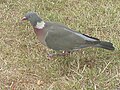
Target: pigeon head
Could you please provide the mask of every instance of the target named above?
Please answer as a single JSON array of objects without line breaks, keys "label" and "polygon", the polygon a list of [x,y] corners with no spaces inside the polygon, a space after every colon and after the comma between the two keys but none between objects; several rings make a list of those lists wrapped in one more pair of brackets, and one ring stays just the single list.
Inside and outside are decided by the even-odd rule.
[{"label": "pigeon head", "polygon": [[29,12],[27,13],[26,13],[22,20],[26,20],[30,21],[30,22],[34,28],[37,24],[37,22],[41,22],[43,20],[34,12]]}]

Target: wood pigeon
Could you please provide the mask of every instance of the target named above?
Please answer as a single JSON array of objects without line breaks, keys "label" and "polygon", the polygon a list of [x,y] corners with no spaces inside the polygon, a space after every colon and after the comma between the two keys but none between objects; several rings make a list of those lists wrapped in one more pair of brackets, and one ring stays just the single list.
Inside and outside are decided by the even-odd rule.
[{"label": "wood pigeon", "polygon": [[27,13],[26,13],[22,20],[26,20],[30,21],[30,22],[34,29],[34,31],[38,38],[41,43],[51,49],[56,50],[61,50],[66,51],[77,50],[82,48],[91,47],[96,47],[105,49],[109,50],[113,50],[116,48],[114,48],[112,43],[111,42],[101,41],[99,39],[83,34],[71,29],[64,25],[59,23],[51,22],[47,21],[43,21],[35,12],[29,12]]}]

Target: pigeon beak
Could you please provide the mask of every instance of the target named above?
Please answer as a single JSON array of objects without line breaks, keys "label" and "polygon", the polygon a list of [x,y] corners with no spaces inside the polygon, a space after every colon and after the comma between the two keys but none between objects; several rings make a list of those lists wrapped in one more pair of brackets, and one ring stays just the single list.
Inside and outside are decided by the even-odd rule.
[{"label": "pigeon beak", "polygon": [[26,16],[25,18],[24,16],[22,19],[23,22],[23,20],[27,20]]}]

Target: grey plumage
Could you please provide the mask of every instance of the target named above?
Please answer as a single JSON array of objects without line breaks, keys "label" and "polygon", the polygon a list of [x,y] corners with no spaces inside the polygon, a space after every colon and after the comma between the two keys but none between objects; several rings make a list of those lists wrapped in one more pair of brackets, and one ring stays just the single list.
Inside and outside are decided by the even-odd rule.
[{"label": "grey plumage", "polygon": [[41,22],[43,20],[34,12],[29,12],[27,14],[26,12],[25,18],[29,21],[31,21],[29,22],[33,25],[31,26],[36,26],[37,22]]},{"label": "grey plumage", "polygon": [[109,50],[114,50],[116,48],[114,48],[112,43],[111,42],[101,41],[100,42],[100,43],[94,46],[96,47],[103,48]]},{"label": "grey plumage", "polygon": [[[89,35],[82,34],[74,30],[72,30],[64,25],[60,24],[61,23],[48,22],[44,22],[44,27],[43,27],[41,28],[42,25],[41,24],[42,20],[36,13],[30,12],[26,14],[25,17],[26,17],[28,21],[29,20],[32,25],[37,36],[41,43],[54,50],[64,50],[68,51],[70,50],[74,50],[87,47],[96,47],[103,48],[108,50],[112,50],[116,49],[114,48],[112,43],[104,41],[100,41],[99,39],[93,37],[87,36]],[[35,27],[37,26],[36,25],[40,27],[41,29]],[[37,23],[40,23],[40,25],[37,25]]]}]

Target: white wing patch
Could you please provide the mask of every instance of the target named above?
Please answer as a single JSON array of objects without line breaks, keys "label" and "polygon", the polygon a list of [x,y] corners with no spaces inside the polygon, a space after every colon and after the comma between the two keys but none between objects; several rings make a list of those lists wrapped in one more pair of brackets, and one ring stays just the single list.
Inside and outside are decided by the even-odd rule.
[{"label": "white wing patch", "polygon": [[86,40],[91,41],[98,41],[96,39],[90,38],[85,36],[85,35],[77,33],[74,33],[77,35],[81,37]]},{"label": "white wing patch", "polygon": [[43,29],[45,25],[45,22],[43,21],[39,22],[38,21],[36,25],[35,28],[39,29]]},{"label": "white wing patch", "polygon": [[84,35],[79,33],[73,32],[65,28],[63,29],[70,32],[71,32],[79,36],[85,40],[92,41],[98,41],[95,39],[87,37]]}]

